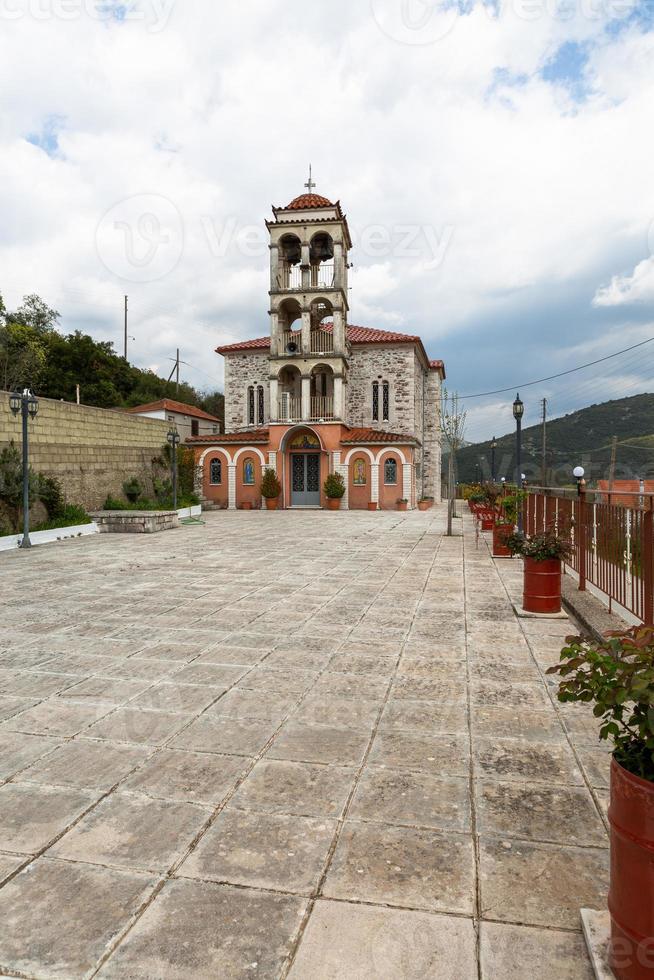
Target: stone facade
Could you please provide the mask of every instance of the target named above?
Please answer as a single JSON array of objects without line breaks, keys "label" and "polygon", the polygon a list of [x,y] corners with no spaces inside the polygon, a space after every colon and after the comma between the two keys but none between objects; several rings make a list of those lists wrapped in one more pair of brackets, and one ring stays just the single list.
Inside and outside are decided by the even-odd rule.
[{"label": "stone facade", "polygon": [[[160,455],[169,426],[169,422],[131,415],[119,410],[110,410],[39,398],[39,411],[35,420],[29,422],[29,449],[30,463],[34,470],[56,478],[61,482],[68,502],[81,504],[88,509],[99,508],[108,494],[120,495],[123,482],[134,475],[148,488],[152,484],[152,459]],[[21,441],[21,418],[13,416],[9,408],[9,393],[0,392],[0,449],[12,442],[20,449]]]},{"label": "stone facade", "polygon": [[225,404],[225,431],[229,433],[248,427],[248,415],[247,392],[249,386],[263,385],[265,396],[265,421],[269,416],[269,352],[265,350],[262,352],[250,351],[225,358],[224,384]]}]

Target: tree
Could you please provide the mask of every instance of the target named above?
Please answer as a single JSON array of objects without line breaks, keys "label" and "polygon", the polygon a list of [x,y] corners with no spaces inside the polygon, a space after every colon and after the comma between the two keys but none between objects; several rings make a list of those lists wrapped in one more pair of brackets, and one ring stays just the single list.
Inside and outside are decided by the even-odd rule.
[{"label": "tree", "polygon": [[40,382],[46,361],[46,347],[42,339],[29,327],[11,321],[7,318],[6,322],[0,325],[0,388],[6,390],[21,390],[26,387],[37,388]]},{"label": "tree", "polygon": [[6,314],[8,320],[32,328],[40,333],[47,333],[55,329],[60,316],[59,312],[50,307],[36,294],[30,294],[23,297],[22,305],[14,312]]},{"label": "tree", "polygon": [[449,448],[448,461],[448,512],[447,535],[452,536],[452,519],[454,515],[456,461],[456,453],[463,443],[467,412],[460,408],[459,397],[457,393],[449,394],[447,389],[443,389],[441,413],[441,430]]}]

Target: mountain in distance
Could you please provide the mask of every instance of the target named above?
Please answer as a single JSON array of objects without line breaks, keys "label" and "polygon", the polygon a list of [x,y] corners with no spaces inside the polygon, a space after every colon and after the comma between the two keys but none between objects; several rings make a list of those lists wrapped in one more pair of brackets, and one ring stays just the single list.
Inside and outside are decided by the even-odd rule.
[{"label": "mountain in distance", "polygon": [[[547,422],[547,485],[557,486],[574,485],[573,467],[583,465],[588,484],[595,485],[598,479],[609,479],[613,437],[617,437],[615,479],[654,479],[654,394],[646,393],[596,404]],[[464,446],[457,454],[458,481],[465,482],[491,478],[491,452],[490,441]],[[542,425],[522,428],[522,471],[530,485],[541,485]],[[514,431],[497,438],[495,475],[498,480],[503,476],[510,482],[515,478],[515,457],[516,439]]]}]

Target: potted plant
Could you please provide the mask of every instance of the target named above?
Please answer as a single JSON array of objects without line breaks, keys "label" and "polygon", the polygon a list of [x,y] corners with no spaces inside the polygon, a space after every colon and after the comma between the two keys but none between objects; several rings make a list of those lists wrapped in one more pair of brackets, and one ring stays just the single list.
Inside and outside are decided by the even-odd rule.
[{"label": "potted plant", "polygon": [[513,535],[517,518],[518,495],[506,495],[500,500],[493,528],[492,557],[512,558],[513,554],[508,544],[508,538]]},{"label": "potted plant", "polygon": [[261,483],[261,493],[265,501],[267,510],[275,510],[278,506],[278,499],[281,492],[281,485],[276,473],[272,468],[266,467],[264,470]]},{"label": "potted plant", "polygon": [[252,508],[252,503],[249,501],[244,501],[241,505],[241,509],[246,510],[251,510]]},{"label": "potted plant", "polygon": [[654,627],[636,626],[625,632],[610,632],[600,641],[578,636],[568,637],[558,664],[548,669],[547,674],[558,673],[561,678],[558,694],[559,701],[593,704],[593,712],[600,722],[599,739],[612,741],[609,819],[611,831],[611,874],[608,904],[611,920],[610,964],[618,980],[649,980],[652,976],[651,937],[654,933],[654,737]]},{"label": "potted plant", "polygon": [[375,501],[368,501],[367,506],[368,511],[376,512],[378,508],[378,503]]},{"label": "potted plant", "polygon": [[398,512],[399,511],[407,511],[408,505],[408,500],[405,498],[398,498],[396,502]]},{"label": "potted plant", "polygon": [[341,500],[345,493],[345,481],[340,473],[335,472],[328,474],[324,482],[323,487],[324,492],[327,499],[327,507],[331,510],[339,510]]},{"label": "potted plant", "polygon": [[432,507],[434,502],[433,497],[423,496],[418,502],[418,509],[422,511],[426,511]]},{"label": "potted plant", "polygon": [[563,559],[569,558],[572,550],[571,542],[565,537],[558,535],[552,527],[530,537],[517,533],[510,535],[506,541],[512,555],[519,554],[524,560],[523,610],[527,612],[546,614],[553,614],[561,612],[561,563]]}]

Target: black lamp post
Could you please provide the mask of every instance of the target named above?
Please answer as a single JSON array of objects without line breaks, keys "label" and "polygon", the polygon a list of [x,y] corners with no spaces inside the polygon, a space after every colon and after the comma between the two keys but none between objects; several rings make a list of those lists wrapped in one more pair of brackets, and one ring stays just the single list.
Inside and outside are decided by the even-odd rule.
[{"label": "black lamp post", "polygon": [[171,447],[171,469],[172,481],[173,503],[173,509],[177,510],[177,448],[180,444],[181,438],[176,429],[170,429],[167,434],[167,440]]},{"label": "black lamp post", "polygon": [[[521,459],[521,430],[522,418],[524,414],[524,405],[518,392],[513,404],[513,414],[516,421],[516,464],[515,479],[517,491],[521,490],[522,484]],[[519,501],[517,510],[518,520],[518,531],[522,533],[522,511]]]},{"label": "black lamp post", "polygon": [[29,535],[29,467],[28,444],[28,418],[34,419],[38,411],[38,401],[30,389],[26,388],[22,392],[14,392],[10,394],[9,399],[10,408],[14,416],[22,415],[22,451],[23,473],[23,535],[20,546],[22,548],[31,548],[31,541]]},{"label": "black lamp post", "polygon": [[497,444],[495,436],[493,436],[490,446],[491,452],[491,479],[493,483],[496,481],[496,450]]}]

